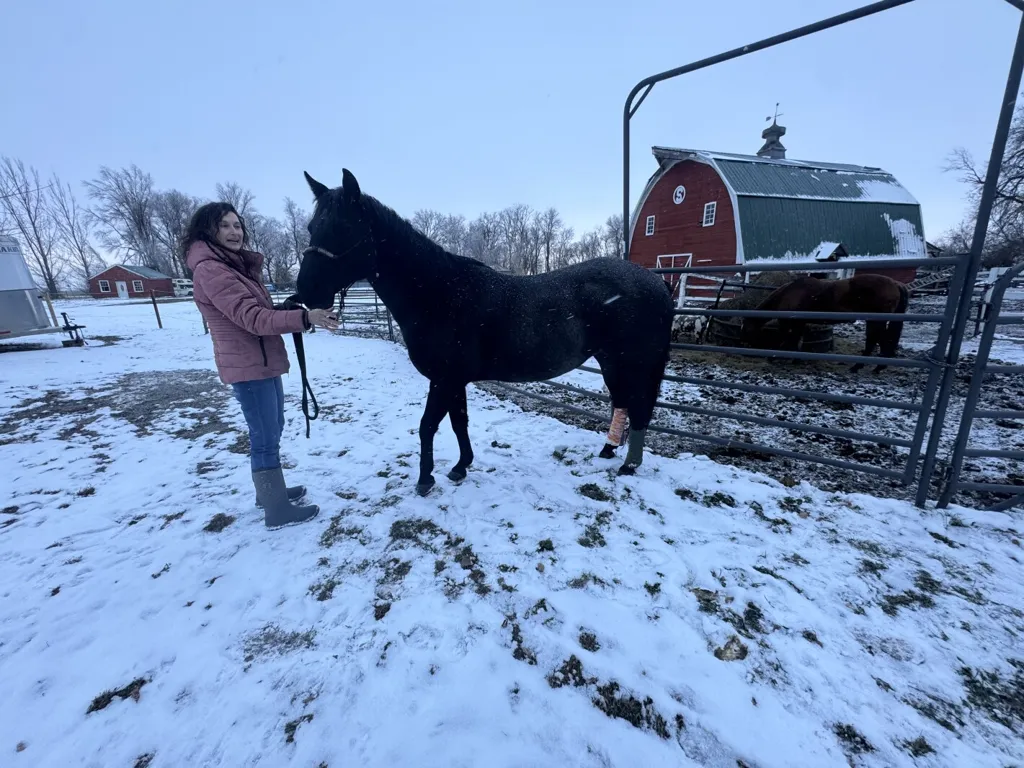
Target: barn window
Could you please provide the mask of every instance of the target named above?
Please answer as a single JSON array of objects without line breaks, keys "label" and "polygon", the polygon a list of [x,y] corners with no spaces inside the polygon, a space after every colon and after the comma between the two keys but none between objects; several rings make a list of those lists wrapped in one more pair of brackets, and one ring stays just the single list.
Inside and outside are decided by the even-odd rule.
[{"label": "barn window", "polygon": [[646,236],[650,236],[654,234],[655,228],[655,215],[649,215],[646,220]]},{"label": "barn window", "polygon": [[133,291],[137,293],[143,293],[143,282],[140,280],[133,280]]},{"label": "barn window", "polygon": [[714,225],[716,214],[717,202],[709,202],[704,206],[703,225],[705,227]]},{"label": "barn window", "polygon": [[98,282],[100,293],[110,293],[110,284],[108,280],[99,280]]}]

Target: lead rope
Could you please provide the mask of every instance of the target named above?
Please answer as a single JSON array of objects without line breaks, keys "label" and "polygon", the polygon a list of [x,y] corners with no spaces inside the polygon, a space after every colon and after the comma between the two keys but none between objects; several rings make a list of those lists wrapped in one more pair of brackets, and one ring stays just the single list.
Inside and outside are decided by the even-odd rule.
[{"label": "lead rope", "polygon": [[[302,386],[302,410],[306,423],[306,439],[310,438],[311,421],[316,420],[319,414],[319,407],[308,380],[302,333],[292,333],[293,341],[299,366]],[[297,301],[297,295],[293,295],[284,301],[282,305],[285,309],[295,309],[302,308]],[[309,409],[309,403],[311,399],[314,410],[311,416]]]}]

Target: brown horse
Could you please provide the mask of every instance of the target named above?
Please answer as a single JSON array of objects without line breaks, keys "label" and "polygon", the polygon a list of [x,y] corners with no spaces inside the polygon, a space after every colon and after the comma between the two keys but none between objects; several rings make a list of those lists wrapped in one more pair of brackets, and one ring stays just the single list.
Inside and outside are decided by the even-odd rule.
[{"label": "brown horse", "polygon": [[[797,312],[838,312],[905,313],[909,302],[909,291],[905,285],[887,276],[875,274],[864,274],[845,279],[825,280],[809,276],[801,277],[773,291],[756,309]],[[895,357],[903,325],[902,321],[867,320],[864,356],[872,356],[875,346],[880,347],[880,357]],[[778,323],[783,338],[782,349],[797,350],[808,322],[835,324],[827,320],[809,320],[779,318]],[[770,319],[746,317],[741,327],[744,338],[753,338]],[[857,363],[851,369],[854,373],[863,367],[863,363]],[[877,365],[873,372],[879,373],[886,365]],[[833,321],[843,323],[854,321]]]}]

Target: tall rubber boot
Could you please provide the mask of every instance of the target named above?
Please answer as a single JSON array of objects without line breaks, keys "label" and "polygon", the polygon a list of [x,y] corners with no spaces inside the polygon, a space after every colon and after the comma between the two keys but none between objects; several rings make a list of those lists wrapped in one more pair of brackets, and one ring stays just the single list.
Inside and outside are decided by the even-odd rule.
[{"label": "tall rubber boot", "polygon": [[316,517],[319,512],[319,507],[315,505],[294,505],[289,501],[282,468],[254,471],[252,477],[258,500],[264,510],[265,526],[271,530],[308,521]]}]

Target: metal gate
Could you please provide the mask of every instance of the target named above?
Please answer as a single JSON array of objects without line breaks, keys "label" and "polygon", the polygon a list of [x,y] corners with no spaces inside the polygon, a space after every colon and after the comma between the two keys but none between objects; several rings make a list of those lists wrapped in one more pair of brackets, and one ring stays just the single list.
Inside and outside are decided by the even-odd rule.
[{"label": "metal gate", "polygon": [[989,362],[997,327],[1024,324],[1024,315],[1001,313],[1004,297],[1014,278],[1024,272],[1024,262],[1012,268],[999,278],[993,288],[966,399],[950,464],[937,505],[940,509],[947,507],[956,492],[960,490],[984,491],[1002,494],[1011,494],[1009,498],[992,506],[992,510],[1003,510],[1024,502],[1024,485],[965,481],[961,479],[965,458],[1001,458],[1024,462],[1024,450],[986,447],[969,447],[970,434],[977,420],[1024,420],[1024,410],[977,408],[987,376],[1024,375],[1024,365],[994,365]]}]

